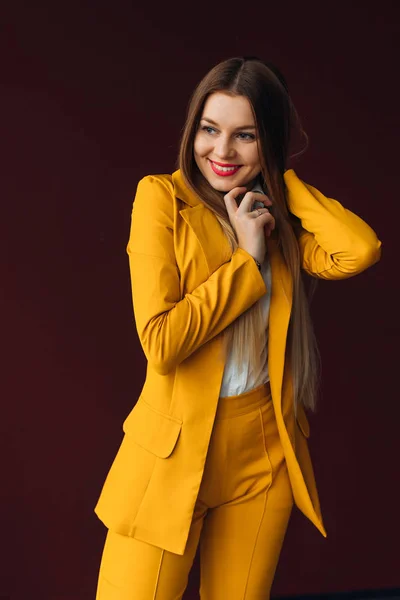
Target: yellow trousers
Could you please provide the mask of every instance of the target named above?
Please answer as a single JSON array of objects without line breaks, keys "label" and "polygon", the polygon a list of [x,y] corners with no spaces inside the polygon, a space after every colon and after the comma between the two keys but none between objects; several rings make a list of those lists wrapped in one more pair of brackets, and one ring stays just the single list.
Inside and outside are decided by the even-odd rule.
[{"label": "yellow trousers", "polygon": [[269,600],[272,583],[293,504],[293,496],[275,419],[269,382],[238,396],[220,397],[201,484],[185,551],[182,556],[135,539],[108,531],[101,562],[96,600],[180,600],[184,593],[197,548],[200,542],[200,600]]}]

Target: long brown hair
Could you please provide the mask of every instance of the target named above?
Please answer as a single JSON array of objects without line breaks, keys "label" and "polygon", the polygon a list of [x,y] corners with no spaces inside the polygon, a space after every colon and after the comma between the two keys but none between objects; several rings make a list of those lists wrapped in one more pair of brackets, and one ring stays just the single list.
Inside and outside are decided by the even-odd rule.
[{"label": "long brown hair", "polygon": [[[178,160],[178,165],[186,183],[216,216],[234,252],[238,245],[237,237],[228,217],[222,193],[214,189],[200,172],[194,159],[193,146],[205,103],[210,94],[220,92],[247,97],[252,109],[258,133],[258,145],[261,167],[260,179],[262,187],[273,203],[273,213],[276,223],[275,233],[282,254],[293,280],[293,302],[287,341],[287,358],[291,366],[295,413],[300,402],[315,411],[319,374],[319,355],[309,311],[309,306],[300,265],[300,254],[296,233],[301,221],[289,212],[283,175],[289,158],[289,147],[295,127],[309,141],[290,97],[285,77],[273,63],[266,63],[255,57],[239,57],[226,60],[218,64],[209,71],[195,89],[189,104],[186,122],[183,130]],[[229,348],[238,369],[243,362],[245,350],[250,353],[251,365],[258,365],[265,359],[266,335],[260,299],[223,331],[225,357]],[[309,300],[316,288],[312,283],[310,290]]]}]

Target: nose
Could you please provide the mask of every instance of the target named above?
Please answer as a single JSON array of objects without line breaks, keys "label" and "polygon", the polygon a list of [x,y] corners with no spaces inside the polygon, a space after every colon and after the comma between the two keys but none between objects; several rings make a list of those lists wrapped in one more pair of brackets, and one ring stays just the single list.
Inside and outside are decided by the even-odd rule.
[{"label": "nose", "polygon": [[220,135],[222,136],[215,140],[214,153],[217,158],[224,159],[231,158],[235,155],[235,150],[231,141],[229,137]]}]

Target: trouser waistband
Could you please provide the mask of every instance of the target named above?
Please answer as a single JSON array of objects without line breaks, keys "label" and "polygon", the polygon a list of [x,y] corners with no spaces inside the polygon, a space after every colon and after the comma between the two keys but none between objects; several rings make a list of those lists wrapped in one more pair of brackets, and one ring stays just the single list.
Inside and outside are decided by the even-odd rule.
[{"label": "trouser waistband", "polygon": [[270,385],[270,382],[268,381],[253,389],[238,395],[231,396],[219,397],[217,410],[216,419],[222,419],[237,416],[241,414],[245,414],[263,405],[272,400]]}]

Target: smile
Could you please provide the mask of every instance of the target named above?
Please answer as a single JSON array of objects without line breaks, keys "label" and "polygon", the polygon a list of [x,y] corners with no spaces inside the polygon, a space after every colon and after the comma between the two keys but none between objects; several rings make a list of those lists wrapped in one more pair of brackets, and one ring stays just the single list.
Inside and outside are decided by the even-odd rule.
[{"label": "smile", "polygon": [[235,165],[223,166],[216,163],[215,163],[209,159],[208,159],[213,172],[220,176],[230,176],[237,173],[239,169],[240,169],[242,165]]}]

